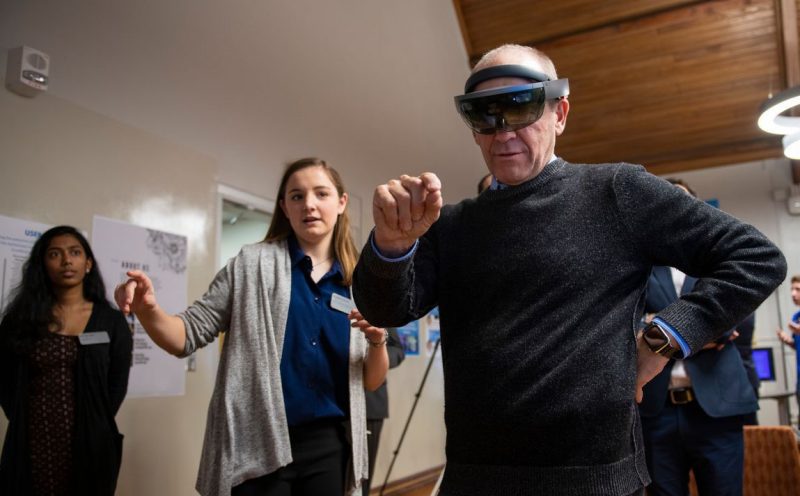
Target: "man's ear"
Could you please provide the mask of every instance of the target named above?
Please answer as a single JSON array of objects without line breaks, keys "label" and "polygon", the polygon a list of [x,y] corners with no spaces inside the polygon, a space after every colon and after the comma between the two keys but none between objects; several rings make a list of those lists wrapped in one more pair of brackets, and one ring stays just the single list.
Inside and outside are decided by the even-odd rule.
[{"label": "man's ear", "polygon": [[569,107],[570,107],[568,99],[566,97],[561,99],[556,103],[556,107],[555,111],[557,120],[555,125],[556,135],[559,136],[564,132],[566,126],[567,116],[569,112]]}]

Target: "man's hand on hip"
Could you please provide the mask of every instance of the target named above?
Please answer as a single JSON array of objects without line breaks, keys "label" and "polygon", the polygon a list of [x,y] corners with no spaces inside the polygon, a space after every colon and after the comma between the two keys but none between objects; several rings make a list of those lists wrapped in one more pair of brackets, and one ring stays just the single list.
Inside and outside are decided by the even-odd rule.
[{"label": "man's hand on hip", "polygon": [[643,333],[639,332],[637,339],[637,367],[636,390],[636,402],[641,403],[643,396],[643,387],[664,369],[669,359],[653,352],[643,338]]}]

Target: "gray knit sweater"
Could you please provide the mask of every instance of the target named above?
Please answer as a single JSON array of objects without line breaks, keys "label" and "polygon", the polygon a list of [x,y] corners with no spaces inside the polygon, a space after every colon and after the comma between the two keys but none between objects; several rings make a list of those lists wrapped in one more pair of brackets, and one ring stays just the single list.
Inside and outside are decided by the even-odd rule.
[{"label": "gray knit sweater", "polygon": [[[221,331],[227,331],[208,412],[205,436],[196,487],[202,496],[229,496],[233,487],[247,480],[268,474],[292,462],[291,450],[280,376],[280,363],[290,300],[291,282],[291,258],[285,242],[249,244],[218,273],[205,294],[180,315],[185,324],[187,337],[184,356],[212,342]],[[347,494],[360,493],[360,480],[368,477],[363,371],[366,343],[358,329],[350,329],[350,356],[349,377],[351,462],[348,477]]]},{"label": "gray knit sweater", "polygon": [[355,272],[354,294],[360,311],[376,326],[399,326],[439,305],[445,382],[445,420],[447,428],[447,463],[441,494],[446,496],[529,495],[627,495],[649,483],[635,401],[636,343],[646,281],[653,265],[669,265],[700,278],[694,291],[659,313],[680,332],[693,351],[731,327],[762,302],[785,277],[786,263],[779,250],[756,229],[688,195],[636,165],[573,165],[559,159],[547,165],[537,177],[519,186],[490,192],[443,209],[441,218],[422,239],[413,257],[405,262],[386,262],[378,258],[368,243]]}]

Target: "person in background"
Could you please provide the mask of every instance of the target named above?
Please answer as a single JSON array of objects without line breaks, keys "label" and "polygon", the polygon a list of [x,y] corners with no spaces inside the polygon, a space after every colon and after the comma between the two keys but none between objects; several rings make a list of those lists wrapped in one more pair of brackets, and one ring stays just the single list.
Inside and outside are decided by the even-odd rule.
[{"label": "person in background", "polygon": [[[494,178],[492,187],[476,197],[443,207],[442,182],[434,173],[402,175],[376,187],[373,197],[374,227],[354,273],[354,297],[360,311],[374,325],[401,326],[439,306],[444,383],[447,462],[440,488],[440,496],[529,495],[568,496],[641,494],[649,482],[637,409],[642,386],[660,372],[671,357],[690,357],[754,310],[785,277],[786,261],[778,248],[756,229],[688,195],[639,166],[627,164],[573,164],[555,154],[556,139],[564,132],[570,107],[567,79],[559,79],[551,58],[530,47],[506,45],[488,52],[478,61],[455,103]],[[667,306],[643,330],[639,326],[647,280],[653,265],[668,265],[701,277],[691,293]]]},{"label": "person in background", "polygon": [[0,323],[0,404],[9,422],[0,462],[0,495],[110,496],[114,494],[122,456],[122,437],[114,419],[126,395],[132,355],[132,336],[123,314],[109,305],[100,271],[88,241],[78,230],[70,226],[57,226],[43,233],[36,242],[23,268],[22,280]]},{"label": "person in background", "polygon": [[[687,359],[671,359],[660,373],[643,388],[643,399],[639,406],[648,469],[653,482],[647,489],[651,496],[684,494],[688,492],[690,469],[694,472],[699,492],[703,494],[741,495],[743,488],[744,441],[743,430],[747,416],[756,413],[758,404],[740,355],[732,341],[738,334],[732,329]],[[699,280],[675,268],[655,265],[648,280],[646,292],[645,309],[649,322],[653,316],[694,289]],[[667,180],[692,198],[698,197],[687,183],[679,179]]]},{"label": "person in background", "polygon": [[[760,381],[753,357],[753,341],[755,321],[755,311],[737,325],[736,330],[738,334],[733,341],[740,355],[749,381],[757,399],[760,397]],[[755,411],[750,414],[745,414],[745,425],[758,425],[758,419],[757,412]]]},{"label": "person in background", "polygon": [[176,356],[186,356],[213,341],[221,331],[227,331],[210,405],[196,489],[204,496],[332,496],[360,493],[361,480],[368,478],[364,389],[376,390],[384,381],[389,362],[386,330],[370,326],[355,309],[349,310],[349,289],[357,257],[346,210],[348,197],[339,173],[320,158],[305,158],[288,165],[277,192],[278,205],[264,241],[246,246],[217,274],[206,293],[182,313],[170,316],[159,307],[151,280],[141,270],[128,272],[129,280],[116,288],[115,299],[124,312],[133,312],[156,344]]},{"label": "person in background", "polygon": [[[787,325],[790,332],[787,332],[782,329],[777,329],[777,335],[782,342],[796,350],[797,356],[797,375],[796,394],[799,405],[800,403],[800,312],[798,309],[792,316]],[[792,300],[795,306],[800,307],[800,274],[792,276],[790,290]],[[798,423],[800,427],[800,420]]]},{"label": "person in background", "polygon": [[[384,421],[389,416],[387,383],[385,381],[376,391],[365,391],[367,427],[367,434],[369,469],[369,479],[362,485],[363,496],[368,496],[373,482],[374,470],[380,442],[380,438]],[[396,368],[406,357],[397,332],[394,328],[388,328],[388,340],[386,345],[389,359],[389,368]]]}]

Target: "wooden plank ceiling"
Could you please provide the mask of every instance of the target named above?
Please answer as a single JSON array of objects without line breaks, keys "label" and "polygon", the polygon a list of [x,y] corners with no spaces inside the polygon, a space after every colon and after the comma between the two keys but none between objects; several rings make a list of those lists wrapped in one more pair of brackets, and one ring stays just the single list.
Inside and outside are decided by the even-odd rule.
[{"label": "wooden plank ceiling", "polygon": [[[786,88],[785,51],[782,11],[793,13],[791,25],[796,26],[796,0],[734,0],[712,1],[662,0],[454,0],[471,65],[487,50],[507,42],[535,46],[552,57],[561,77],[569,77],[571,109],[565,134],[558,139],[557,153],[570,161],[590,163],[624,161],[643,164],[654,173],[666,173],[783,156],[779,137],[765,134],[756,127],[759,105],[769,94]],[[796,41],[796,33],[787,33],[786,39]]]}]

